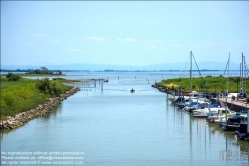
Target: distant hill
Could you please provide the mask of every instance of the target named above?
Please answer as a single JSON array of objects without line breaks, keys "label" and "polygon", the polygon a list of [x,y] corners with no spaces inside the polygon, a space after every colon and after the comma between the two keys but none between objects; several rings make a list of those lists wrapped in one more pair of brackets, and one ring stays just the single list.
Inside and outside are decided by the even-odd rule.
[{"label": "distant hill", "polygon": [[[38,69],[43,66],[51,70],[89,70],[93,71],[100,70],[189,70],[190,66],[190,64],[186,63],[175,63],[155,64],[143,66],[114,65],[96,64],[86,64],[76,63],[78,64],[74,64],[48,65],[44,64],[40,65],[1,65],[1,69],[15,70],[18,69]],[[202,62],[198,63],[198,68],[201,70],[225,70],[226,66],[226,62],[213,62],[209,61],[211,62]],[[230,70],[239,70],[239,64],[230,63]],[[192,67],[193,70],[197,70],[197,68],[195,64],[193,62]]]}]

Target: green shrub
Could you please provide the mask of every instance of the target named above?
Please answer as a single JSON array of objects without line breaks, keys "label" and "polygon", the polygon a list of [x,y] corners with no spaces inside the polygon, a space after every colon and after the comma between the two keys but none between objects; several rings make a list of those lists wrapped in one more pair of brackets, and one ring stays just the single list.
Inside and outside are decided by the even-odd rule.
[{"label": "green shrub", "polygon": [[21,76],[14,74],[10,72],[6,75],[6,79],[7,77],[9,81],[17,81],[21,79]]},{"label": "green shrub", "polygon": [[46,94],[50,93],[49,92],[49,85],[50,87],[49,83],[49,79],[47,78],[46,78],[39,80],[38,78],[35,84],[35,87],[39,90],[41,91],[39,92],[42,92]]},{"label": "green shrub", "polygon": [[11,75],[13,76],[9,77],[9,81],[17,81],[21,79],[21,76],[17,75]]},{"label": "green shrub", "polygon": [[13,73],[9,72],[6,76],[6,78],[9,78],[14,75]]},{"label": "green shrub", "polygon": [[71,87],[64,85],[58,80],[51,81],[47,78],[45,78],[40,80],[38,79],[35,84],[36,87],[40,92],[54,96],[61,96],[59,95],[65,92],[65,91],[70,90]]},{"label": "green shrub", "polygon": [[61,78],[53,78],[53,80],[63,80],[63,81],[67,79]]}]

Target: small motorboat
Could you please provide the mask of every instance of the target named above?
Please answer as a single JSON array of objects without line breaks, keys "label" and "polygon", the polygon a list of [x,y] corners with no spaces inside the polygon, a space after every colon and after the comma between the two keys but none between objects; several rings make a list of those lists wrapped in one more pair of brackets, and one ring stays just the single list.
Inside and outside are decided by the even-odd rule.
[{"label": "small motorboat", "polygon": [[240,124],[245,122],[247,121],[247,117],[238,115],[236,116],[237,115],[230,117],[229,117],[226,122],[227,123],[225,123],[221,126],[223,130],[229,130],[231,131],[240,130]]},{"label": "small motorboat", "polygon": [[245,123],[240,123],[240,128],[239,129],[235,131],[235,134],[240,138],[238,139],[244,140],[247,136],[247,125],[249,124]]}]

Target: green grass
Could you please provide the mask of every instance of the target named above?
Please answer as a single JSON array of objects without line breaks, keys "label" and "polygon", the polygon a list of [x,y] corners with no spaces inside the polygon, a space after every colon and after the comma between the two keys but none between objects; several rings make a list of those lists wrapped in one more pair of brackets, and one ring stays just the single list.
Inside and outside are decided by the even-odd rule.
[{"label": "green grass", "polygon": [[[225,92],[227,87],[227,78],[218,76],[219,77],[217,77],[208,76],[203,78],[203,79],[205,83],[205,87],[204,84],[201,78],[193,78],[192,81],[192,90],[194,91],[198,91],[199,88],[201,90],[199,91],[205,92],[205,88],[206,85],[206,90],[210,92],[211,93],[221,92]],[[167,88],[172,89],[181,88],[185,90],[183,91],[189,91],[190,87],[190,79],[188,78],[176,78],[172,79],[163,80],[160,82],[155,83],[157,84]],[[234,78],[235,77],[230,77],[228,83],[228,91],[232,93],[237,93],[237,83]],[[238,90],[240,87],[240,82],[238,82]],[[247,79],[246,82],[249,83],[249,79]],[[249,90],[245,90],[247,91],[248,94],[249,92]]]},{"label": "green grass", "polygon": [[[26,79],[28,78],[23,78],[18,81],[9,81],[5,78],[1,78],[1,95],[0,99],[1,119],[2,119],[7,116],[14,116],[17,114],[34,108],[41,104],[44,104],[47,100],[47,98],[55,97],[57,95],[55,94],[50,94],[40,91],[36,86],[36,81],[38,80]],[[61,94],[73,88],[62,83],[66,81],[66,80],[61,79],[63,80],[58,79],[60,80],[54,80],[50,81],[52,85],[53,84],[54,84],[56,88],[60,90],[60,94]]]},{"label": "green grass", "polygon": [[[18,81],[10,81],[6,78],[3,76],[1,77],[0,78],[0,88],[1,90],[11,87],[19,86],[21,85],[34,84],[36,80],[32,79],[24,78],[22,78]],[[58,81],[62,83],[81,82],[78,80],[67,80],[63,78],[56,78],[52,81]]]},{"label": "green grass", "polygon": [[18,81],[9,81],[8,78],[1,77],[0,84],[1,82],[1,90],[8,88],[22,85],[32,84],[36,81],[35,80],[24,78],[22,78]]}]

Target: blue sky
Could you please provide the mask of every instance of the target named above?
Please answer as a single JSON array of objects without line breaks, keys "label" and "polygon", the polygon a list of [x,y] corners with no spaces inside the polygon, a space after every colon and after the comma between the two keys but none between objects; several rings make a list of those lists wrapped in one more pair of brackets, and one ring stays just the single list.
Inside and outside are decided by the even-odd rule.
[{"label": "blue sky", "polygon": [[8,65],[31,65],[83,63],[94,64],[105,64],[139,66],[153,64],[159,64],[181,62],[187,62],[190,51],[192,50],[195,57],[198,62],[209,61],[226,62],[228,58],[228,53],[231,52],[231,62],[240,64],[241,58],[242,51],[246,57],[246,61],[249,62],[249,1],[243,1],[236,2],[232,1],[222,1],[218,2],[210,1],[203,2],[195,1],[182,1],[178,2],[166,1],[138,1],[134,2],[128,1],[96,1],[92,2],[86,1],[57,1],[53,2],[45,1],[25,2],[5,1],[1,1],[1,64]]}]

